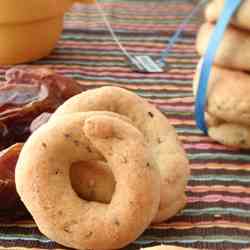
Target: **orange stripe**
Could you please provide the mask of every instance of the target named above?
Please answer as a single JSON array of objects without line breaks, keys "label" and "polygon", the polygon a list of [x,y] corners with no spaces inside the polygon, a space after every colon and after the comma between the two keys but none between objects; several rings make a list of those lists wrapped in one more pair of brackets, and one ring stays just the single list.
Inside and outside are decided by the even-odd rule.
[{"label": "orange stripe", "polygon": [[229,186],[216,185],[212,186],[187,186],[187,191],[190,191],[195,193],[212,192],[228,192],[237,194],[239,193],[243,193],[250,194],[250,188],[239,186]]},{"label": "orange stripe", "polygon": [[185,125],[191,125],[195,126],[195,121],[193,120],[180,120],[173,118],[169,118],[168,116],[168,118],[172,125],[180,125],[178,124]]},{"label": "orange stripe", "polygon": [[202,164],[192,164],[192,168],[198,170],[202,170],[209,169],[214,170],[218,169],[235,170],[235,171],[239,170],[250,171],[250,163],[245,164],[241,165],[228,164],[222,163],[224,164],[216,163],[204,163]]}]

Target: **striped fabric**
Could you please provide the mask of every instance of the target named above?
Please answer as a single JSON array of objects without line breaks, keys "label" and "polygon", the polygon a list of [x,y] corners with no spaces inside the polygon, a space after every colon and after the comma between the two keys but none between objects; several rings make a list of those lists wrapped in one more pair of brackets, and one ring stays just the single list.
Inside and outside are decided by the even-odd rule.
[{"label": "striped fabric", "polygon": [[[174,47],[168,60],[170,68],[163,74],[143,74],[132,72],[122,54],[113,41],[95,8],[90,6],[84,7],[76,6],[73,11],[66,16],[64,33],[57,47],[51,56],[36,63],[40,65],[50,66],[60,73],[73,77],[90,88],[107,85],[119,85],[134,91],[159,107],[168,117],[171,123],[175,126],[188,154],[191,164],[192,174],[187,188],[188,200],[187,207],[179,214],[168,222],[152,226],[135,242],[127,249],[137,249],[141,246],[149,246],[161,243],[175,245],[206,249],[239,249],[250,246],[250,155],[245,151],[239,151],[219,145],[204,135],[196,129],[193,117],[193,110],[192,79],[198,58],[195,49],[195,37],[201,18],[196,18],[187,26],[183,36]],[[173,0],[169,1],[157,0],[122,1],[114,0],[102,4],[112,24],[123,44],[130,53],[156,56],[164,47],[164,43],[175,30],[181,21],[191,10],[195,1]],[[28,220],[0,223],[0,249],[24,250],[29,248],[38,249],[66,249],[42,235],[32,221]],[[6,67],[1,67],[0,72],[2,80]]]}]

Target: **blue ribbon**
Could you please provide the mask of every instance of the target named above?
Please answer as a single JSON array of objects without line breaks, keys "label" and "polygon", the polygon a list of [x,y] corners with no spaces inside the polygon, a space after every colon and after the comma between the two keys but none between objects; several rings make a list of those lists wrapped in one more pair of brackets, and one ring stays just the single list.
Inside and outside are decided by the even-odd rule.
[{"label": "blue ribbon", "polygon": [[222,13],[219,18],[210,39],[209,44],[203,59],[200,75],[198,88],[196,96],[195,109],[196,124],[203,132],[207,134],[207,128],[205,120],[205,113],[207,90],[208,82],[211,70],[216,53],[220,43],[223,38],[225,31],[232,17],[239,7],[242,1],[240,0],[225,0],[224,7]]}]

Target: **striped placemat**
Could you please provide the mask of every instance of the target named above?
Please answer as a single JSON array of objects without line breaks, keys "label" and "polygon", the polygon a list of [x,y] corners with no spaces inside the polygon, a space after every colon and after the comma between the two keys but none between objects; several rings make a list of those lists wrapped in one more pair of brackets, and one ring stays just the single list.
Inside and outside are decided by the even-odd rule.
[{"label": "striped placemat", "polygon": [[[187,189],[188,197],[188,205],[181,213],[168,222],[153,226],[146,231],[136,242],[130,245],[128,249],[137,249],[141,246],[149,246],[161,243],[175,245],[209,249],[239,249],[250,246],[250,154],[245,151],[239,151],[221,146],[202,134],[196,128],[193,116],[193,110],[192,79],[198,58],[195,49],[195,38],[199,23],[199,18],[194,19],[186,28],[183,36],[174,47],[168,60],[171,66],[164,74],[142,74],[131,71],[124,57],[113,41],[94,7],[82,7],[76,6],[73,11],[66,16],[64,33],[57,47],[51,56],[36,63],[37,64],[51,67],[60,73],[73,77],[90,88],[112,84],[122,86],[134,91],[159,107],[168,117],[171,123],[175,126],[188,154],[191,163],[192,173]],[[164,43],[175,30],[183,18],[191,11],[194,1],[175,0],[169,1],[157,0],[119,1],[106,1],[102,4],[112,24],[123,44],[131,53],[138,54],[143,53],[155,56],[164,48]],[[38,249],[65,249],[41,235],[32,221],[22,221],[0,224],[0,249],[24,250],[29,248]],[[2,80],[7,67],[0,67],[0,76]]]}]

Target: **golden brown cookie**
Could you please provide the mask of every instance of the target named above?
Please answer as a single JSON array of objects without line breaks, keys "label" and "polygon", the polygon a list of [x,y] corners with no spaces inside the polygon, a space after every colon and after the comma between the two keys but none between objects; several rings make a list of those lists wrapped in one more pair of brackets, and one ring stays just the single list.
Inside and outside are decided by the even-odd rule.
[{"label": "golden brown cookie", "polygon": [[[41,232],[51,239],[65,246],[78,249],[118,249],[133,241],[148,227],[155,215],[159,206],[160,193],[159,172],[155,167],[155,162],[141,132],[128,123],[120,119],[95,112],[88,113],[76,113],[59,117],[52,122],[47,123],[34,132],[25,144],[18,160],[16,171],[16,182],[17,190],[22,200],[32,215]],[[82,200],[72,188],[69,173],[72,164],[84,161],[98,160],[105,158],[116,180],[116,187],[110,204]]]},{"label": "golden brown cookie", "polygon": [[[250,146],[249,128],[250,124],[250,104],[249,100],[250,94],[250,75],[246,73],[238,71],[234,71],[214,66],[212,68],[208,85],[207,98],[206,118],[208,129],[208,134],[214,139],[223,144],[240,148],[249,148]],[[199,63],[194,80],[194,94],[196,94],[198,83],[201,62]]]},{"label": "golden brown cookie", "polygon": [[174,128],[169,123],[166,117],[152,105],[133,93],[124,89],[117,87],[103,87],[97,89],[86,91],[70,99],[57,109],[51,120],[64,114],[70,114],[75,112],[100,111],[111,111],[129,118],[134,126],[141,131],[150,147],[161,174],[161,200],[158,214],[153,221],[157,222],[165,220],[175,215],[185,205],[183,205],[186,201],[185,190],[189,175],[189,169],[187,157],[178,139]]},{"label": "golden brown cookie", "polygon": [[[228,68],[241,70],[248,71],[250,70],[250,33],[247,31],[238,30],[231,25],[225,32],[224,36],[220,44],[215,57],[214,64]],[[206,23],[201,26],[198,34],[197,39],[196,47],[199,54],[203,56],[205,53],[211,36],[214,29],[214,25],[210,23]]]},{"label": "golden brown cookie", "polygon": [[222,123],[216,126],[210,127],[208,131],[210,137],[219,142],[225,145],[234,147],[239,148],[249,149],[250,147],[250,126],[243,125],[239,124],[226,123]]},{"label": "golden brown cookie", "polygon": [[[241,5],[238,10],[234,16],[231,20],[232,24],[242,29],[250,30],[249,21],[250,23],[250,0],[246,0],[242,1]],[[210,1],[205,11],[206,20],[210,22],[216,22],[221,13],[222,12],[225,0],[212,0],[214,1]]]},{"label": "golden brown cookie", "polygon": [[[246,73],[238,71],[234,71],[214,66],[213,65],[209,80],[207,95],[207,112],[217,118],[227,122],[241,124],[250,125],[250,104],[249,100],[250,94],[250,75]],[[194,78],[194,88],[195,94],[198,83],[200,66],[199,63],[196,74]]]}]

